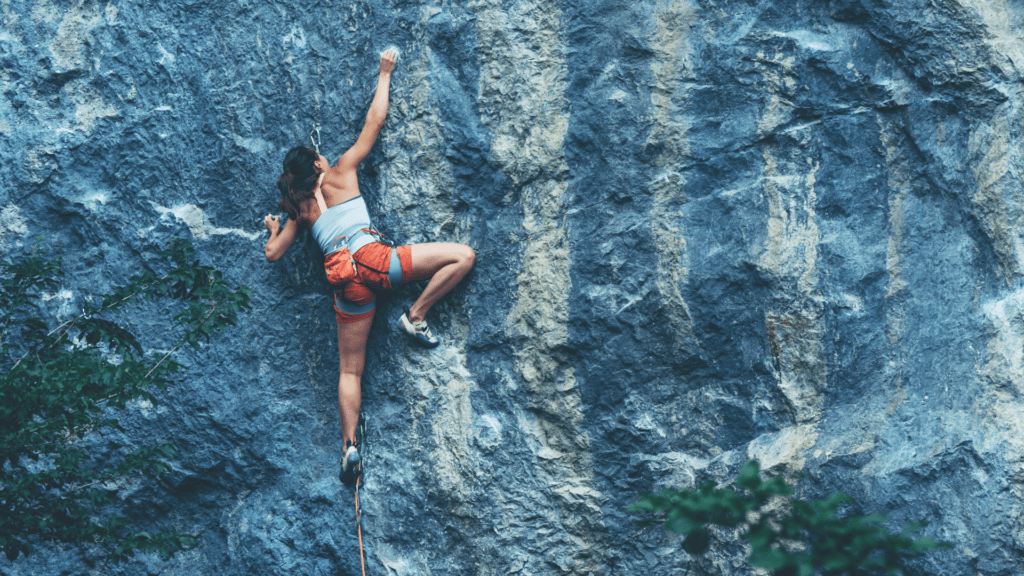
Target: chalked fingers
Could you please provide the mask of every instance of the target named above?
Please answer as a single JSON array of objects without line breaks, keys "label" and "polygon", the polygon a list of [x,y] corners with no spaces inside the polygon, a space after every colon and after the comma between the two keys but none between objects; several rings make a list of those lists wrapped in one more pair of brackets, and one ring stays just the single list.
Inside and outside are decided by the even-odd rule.
[{"label": "chalked fingers", "polygon": [[266,228],[273,234],[280,230],[280,224],[279,217],[268,214],[265,218],[264,223]]},{"label": "chalked fingers", "polygon": [[394,70],[399,54],[397,47],[390,46],[381,53],[380,70],[381,74],[389,74]]}]

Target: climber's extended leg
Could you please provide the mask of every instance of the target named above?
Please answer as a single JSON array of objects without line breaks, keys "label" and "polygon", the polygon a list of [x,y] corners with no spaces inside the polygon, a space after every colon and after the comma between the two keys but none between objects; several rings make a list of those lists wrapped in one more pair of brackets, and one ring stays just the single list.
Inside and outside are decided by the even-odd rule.
[{"label": "climber's extended leg", "polygon": [[338,322],[338,344],[340,364],[340,372],[338,388],[338,399],[340,419],[346,453],[343,458],[347,456],[349,444],[353,445],[357,442],[356,432],[361,404],[361,378],[364,366],[367,337],[372,323],[372,315],[357,321],[346,323]]}]

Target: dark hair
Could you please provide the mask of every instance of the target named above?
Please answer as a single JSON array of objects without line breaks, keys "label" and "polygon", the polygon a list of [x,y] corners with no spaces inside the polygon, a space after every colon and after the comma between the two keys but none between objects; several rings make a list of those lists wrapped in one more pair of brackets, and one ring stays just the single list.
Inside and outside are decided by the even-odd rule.
[{"label": "dark hair", "polygon": [[279,209],[288,213],[290,218],[296,219],[300,211],[299,207],[301,202],[313,197],[313,191],[319,175],[314,165],[319,156],[314,150],[306,146],[296,146],[287,152],[283,164],[284,173],[278,178],[277,185],[281,195]]}]

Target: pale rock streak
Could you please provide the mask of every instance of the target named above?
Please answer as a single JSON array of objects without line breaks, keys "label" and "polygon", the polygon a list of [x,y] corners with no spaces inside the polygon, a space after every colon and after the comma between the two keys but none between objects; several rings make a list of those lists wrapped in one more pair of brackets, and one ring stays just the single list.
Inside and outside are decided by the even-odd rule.
[{"label": "pale rock streak", "polygon": [[981,372],[996,388],[1007,384],[1018,396],[1024,396],[1024,289],[1018,289],[1002,299],[983,304],[983,309],[991,327],[992,335],[988,345],[989,360]]},{"label": "pale rock streak", "polygon": [[987,34],[984,40],[993,59],[993,63],[1001,70],[1006,77],[1012,79],[1019,78],[1024,71],[1024,45],[1020,38],[1021,19],[1019,10],[1006,0],[957,0],[960,5],[973,10],[986,28]]},{"label": "pale rock streak", "polygon": [[262,235],[258,232],[248,232],[238,229],[218,227],[211,225],[201,208],[193,204],[180,205],[173,208],[167,208],[154,204],[154,208],[163,216],[172,215],[178,220],[186,224],[192,234],[196,239],[205,240],[212,236],[233,234],[251,240],[256,240]]},{"label": "pale rock streak", "polygon": [[985,231],[990,238],[1008,285],[1021,274],[1021,264],[1024,260],[1024,245],[1018,232],[1024,224],[1020,204],[1019,191],[1021,183],[1011,168],[1013,161],[1019,159],[1019,145],[1011,144],[1011,120],[1019,114],[1019,109],[1008,102],[998,107],[991,121],[978,124],[970,136],[968,144],[973,163],[976,190],[973,199],[975,209]]},{"label": "pale rock streak", "polygon": [[557,505],[541,523],[550,523],[544,562],[552,562],[571,573],[604,573],[603,517],[600,510],[601,494],[594,486],[588,440],[581,428],[583,413],[572,364],[562,348],[568,337],[568,298],[570,287],[570,255],[563,221],[569,173],[563,147],[568,128],[567,104],[564,95],[566,70],[564,48],[561,38],[561,9],[551,0],[521,0],[504,4],[499,0],[487,0],[471,3],[480,49],[480,84],[478,100],[484,122],[493,134],[491,157],[520,194],[524,220],[523,266],[517,278],[518,290],[515,303],[507,319],[507,331],[516,348],[515,364],[525,386],[527,409],[524,417],[535,420],[526,428],[533,438],[532,447],[539,458],[537,466],[541,495]]},{"label": "pale rock streak", "polygon": [[896,193],[890,198],[888,215],[890,234],[887,243],[886,266],[888,281],[886,298],[890,299],[897,295],[907,287],[907,283],[902,279],[900,262],[902,247],[904,216],[904,205],[910,185],[909,165],[900,150],[901,140],[894,134],[892,125],[885,126],[880,115],[878,121],[880,132],[880,139],[885,151],[888,174],[887,184]]},{"label": "pale rock streak", "polygon": [[1020,275],[1024,252],[1020,232],[1024,227],[1024,214],[1022,208],[1020,172],[1021,146],[1019,140],[1021,111],[1024,106],[1020,85],[1021,75],[1024,70],[1024,45],[1019,32],[1022,21],[1018,11],[1007,0],[958,0],[958,4],[974,12],[985,33],[983,39],[989,50],[990,64],[1000,71],[1006,83],[995,86],[1008,96],[1007,101],[999,105],[989,121],[978,123],[970,135],[968,145],[977,188],[973,199],[977,214],[992,242],[1008,285]]},{"label": "pale rock streak", "polygon": [[817,161],[806,157],[806,173],[798,163],[785,166],[785,174],[780,174],[780,167],[771,149],[765,147],[763,187],[768,206],[767,234],[759,263],[762,268],[774,276],[782,289],[787,292],[789,302],[780,309],[768,311],[765,320],[769,345],[779,388],[788,403],[795,422],[801,424],[816,421],[822,408],[822,392],[826,386],[827,365],[822,349],[821,296],[817,286],[817,251],[820,238],[815,219]]},{"label": "pale rock streak", "polygon": [[884,147],[888,174],[887,184],[892,191],[888,204],[889,237],[887,241],[886,266],[888,277],[886,299],[891,301],[887,316],[887,338],[894,349],[894,359],[892,365],[895,369],[893,377],[893,391],[887,413],[891,417],[908,396],[903,385],[903,363],[901,341],[904,329],[906,303],[902,293],[907,287],[907,283],[902,279],[901,260],[903,248],[905,209],[904,205],[911,185],[910,166],[902,150],[904,145],[902,136],[895,133],[891,123],[885,124],[879,115],[877,119],[880,132],[880,141]]},{"label": "pale rock streak", "polygon": [[5,250],[9,247],[9,242],[5,236],[11,236],[17,239],[16,242],[20,247],[20,237],[28,233],[25,219],[22,215],[21,210],[15,203],[9,203],[0,210],[0,249]]},{"label": "pale rock streak", "polygon": [[681,206],[686,200],[682,167],[689,154],[688,132],[690,127],[689,119],[678,117],[678,112],[687,99],[687,92],[682,82],[692,75],[689,35],[696,17],[696,8],[683,0],[667,0],[658,3],[654,11],[653,32],[650,39],[650,47],[655,56],[651,65],[655,81],[652,90],[651,98],[654,109],[654,123],[645,145],[660,145],[661,151],[655,161],[659,171],[650,186],[653,193],[652,232],[659,255],[657,284],[670,320],[677,351],[696,348],[690,312],[679,287],[686,282],[688,271],[688,259],[686,241],[683,235]]}]

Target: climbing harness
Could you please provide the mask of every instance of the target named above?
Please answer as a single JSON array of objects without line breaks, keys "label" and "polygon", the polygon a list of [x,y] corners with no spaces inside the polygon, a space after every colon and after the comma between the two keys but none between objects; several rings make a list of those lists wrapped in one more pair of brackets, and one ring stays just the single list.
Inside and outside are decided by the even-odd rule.
[{"label": "climbing harness", "polygon": [[361,530],[361,515],[359,503],[359,486],[365,471],[366,454],[367,448],[365,441],[366,433],[365,417],[360,414],[360,418],[357,426],[357,445],[362,448],[360,467],[359,472],[355,482],[355,502],[356,522],[358,538],[359,542],[362,576],[366,576],[362,537]]},{"label": "climbing harness", "polygon": [[376,229],[371,226],[362,228],[352,235],[349,241],[349,248],[352,256],[352,260],[355,265],[361,266],[379,274],[387,275],[387,271],[383,271],[377,270],[360,262],[355,259],[356,252],[365,245],[376,242],[384,244],[394,249],[396,244]]},{"label": "climbing harness", "polygon": [[387,275],[387,271],[381,271],[357,261],[354,256],[359,249],[371,243],[378,242],[385,244],[394,249],[394,242],[372,227],[365,227],[359,224],[356,229],[337,236],[333,241],[334,252],[330,255],[338,254],[334,259],[343,262],[347,260],[352,266],[343,264],[339,265],[327,264],[326,269],[328,281],[335,286],[340,286],[355,279],[358,273],[357,265],[379,274]]},{"label": "climbing harness", "polygon": [[[310,134],[310,139],[315,149],[317,154],[319,154],[319,147],[321,143],[321,136],[320,132],[321,128],[319,124],[315,124],[313,129]],[[312,137],[315,133],[316,138]]]}]

